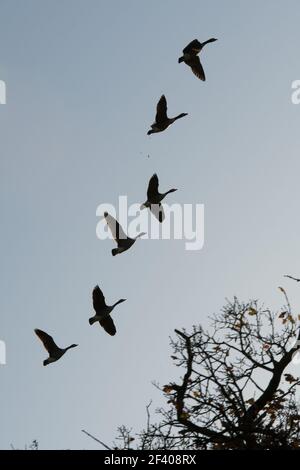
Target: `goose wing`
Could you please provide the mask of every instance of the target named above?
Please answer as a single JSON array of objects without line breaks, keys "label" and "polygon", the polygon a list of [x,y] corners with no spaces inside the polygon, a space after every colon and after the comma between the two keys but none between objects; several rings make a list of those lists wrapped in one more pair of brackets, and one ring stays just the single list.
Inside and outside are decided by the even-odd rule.
[{"label": "goose wing", "polygon": [[96,313],[102,310],[103,310],[104,307],[106,307],[105,298],[99,286],[97,285],[93,290],[93,295],[92,293],[93,299],[93,307],[96,312]]},{"label": "goose wing", "polygon": [[42,342],[45,348],[48,352],[51,357],[52,353],[59,349],[58,347],[51,336],[45,332],[39,329],[36,329],[34,330],[36,334]]},{"label": "goose wing", "polygon": [[100,325],[103,327],[106,332],[112,336],[114,336],[116,333],[116,328],[114,323],[113,320],[109,314],[108,316],[107,316],[99,321]]},{"label": "goose wing", "polygon": [[111,215],[106,212],[104,214],[106,221],[114,239],[118,244],[121,243],[122,245],[122,241],[129,239],[130,238],[126,235],[118,221],[114,219]]},{"label": "goose wing", "polygon": [[164,221],[165,217],[164,211],[163,207],[161,203],[157,204],[151,204],[150,209],[152,213],[159,222],[161,223]]},{"label": "goose wing", "polygon": [[162,95],[157,105],[156,119],[156,123],[160,124],[158,123],[165,122],[167,119],[167,103],[165,95]]},{"label": "goose wing", "polygon": [[196,39],[195,39],[189,43],[183,50],[183,54],[198,54],[201,50],[201,43]]},{"label": "goose wing", "polygon": [[154,197],[158,195],[158,192],[159,182],[157,174],[155,174],[150,178],[147,191],[147,197],[148,201],[151,201]]},{"label": "goose wing", "polygon": [[188,61],[187,59],[186,64],[190,66],[193,72],[200,80],[204,81],[206,80],[205,73],[199,58],[196,54],[195,56],[192,56]]}]

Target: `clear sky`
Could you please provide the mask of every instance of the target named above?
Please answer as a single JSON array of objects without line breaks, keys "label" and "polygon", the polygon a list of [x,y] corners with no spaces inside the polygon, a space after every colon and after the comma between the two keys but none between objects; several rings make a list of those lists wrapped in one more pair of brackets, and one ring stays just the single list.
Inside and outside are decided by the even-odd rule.
[{"label": "clear sky", "polygon": [[[300,275],[299,248],[300,106],[291,104],[291,82],[300,78],[299,45],[299,0],[207,1],[198,0],[128,1],[114,0],[0,0],[0,77],[7,85],[7,105],[0,105],[0,157],[1,256],[0,337],[7,345],[7,366],[0,366],[1,399],[0,448],[21,447],[38,438],[41,448],[98,448],[80,430],[85,429],[110,444],[119,425],[126,424],[138,430],[145,422],[145,406],[152,397],[154,409],[165,402],[151,382],[169,383],[176,372],[170,358],[169,337],[176,328],[208,323],[208,317],[235,295],[242,300],[257,298],[271,307],[279,308],[283,300],[277,286],[287,287],[294,310],[300,310],[300,287],[283,279],[284,274]],[[205,246],[200,252],[185,252],[184,241],[139,241],[129,252],[112,258],[113,241],[99,241],[96,236],[96,207],[103,202],[117,204],[119,195],[127,195],[131,202],[144,202],[148,178],[157,171],[163,188],[178,187],[169,202],[205,204]],[[118,332],[111,338],[97,325],[90,327],[87,319],[92,315],[91,292],[96,283],[102,287],[109,303],[128,298],[113,314]],[[213,36],[220,40],[207,46],[201,55],[208,82],[199,82],[185,65],[176,63],[182,49],[194,38],[204,41]],[[189,115],[160,135],[146,136],[155,114],[156,101],[165,92],[171,116],[186,111]],[[40,328],[52,333],[59,345],[80,344],[55,365],[41,366],[47,355],[32,329]]]}]

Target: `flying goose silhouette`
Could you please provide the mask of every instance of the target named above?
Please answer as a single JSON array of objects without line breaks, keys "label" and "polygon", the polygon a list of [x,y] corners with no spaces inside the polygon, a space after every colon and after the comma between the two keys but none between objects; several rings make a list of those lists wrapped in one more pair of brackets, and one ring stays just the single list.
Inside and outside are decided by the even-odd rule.
[{"label": "flying goose silhouette", "polygon": [[177,191],[177,189],[171,189],[164,193],[160,193],[158,190],[159,184],[159,180],[157,174],[154,174],[149,181],[147,193],[147,201],[140,206],[141,210],[148,207],[153,214],[159,221],[159,222],[163,222],[165,217],[163,207],[160,202],[170,193]]},{"label": "flying goose silhouette", "polygon": [[45,360],[43,361],[43,365],[45,366],[58,360],[70,349],[78,346],[77,344],[73,344],[69,346],[66,348],[59,348],[56,344],[51,336],[45,332],[39,329],[34,330],[36,334],[42,342],[45,348],[48,352],[49,353],[49,357]]},{"label": "flying goose silhouette", "polygon": [[112,249],[112,255],[114,256],[128,250],[135,242],[139,238],[147,233],[143,232],[139,234],[134,238],[131,238],[126,235],[118,221],[113,218],[108,212],[105,212],[104,215],[105,218],[112,235],[118,246],[117,248]]},{"label": "flying goose silhouette", "polygon": [[98,321],[105,331],[113,337],[116,333],[116,328],[110,314],[117,305],[121,303],[126,301],[126,299],[121,299],[111,306],[106,305],[105,298],[98,284],[93,290],[93,307],[96,313],[93,317],[89,318],[90,325],[92,325]]},{"label": "flying goose silhouette", "polygon": [[201,43],[196,39],[190,42],[183,50],[183,56],[178,59],[179,63],[183,62],[189,66],[190,66],[193,72],[197,77],[203,81],[206,81],[205,73],[201,63],[198,55],[206,44],[211,43],[218,40],[214,38],[212,38],[202,43]]},{"label": "flying goose silhouette", "polygon": [[147,135],[151,135],[152,133],[156,133],[161,132],[167,129],[170,125],[176,121],[176,120],[188,115],[187,113],[182,113],[177,116],[173,118],[168,118],[167,113],[167,102],[165,96],[166,95],[162,95],[157,105],[157,110],[156,114],[155,121],[151,126],[151,130],[147,131]]}]

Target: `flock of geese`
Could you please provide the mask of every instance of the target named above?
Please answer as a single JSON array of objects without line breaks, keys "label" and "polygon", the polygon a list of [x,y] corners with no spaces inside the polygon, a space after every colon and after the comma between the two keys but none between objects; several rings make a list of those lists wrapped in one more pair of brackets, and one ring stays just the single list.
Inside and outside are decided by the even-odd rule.
[{"label": "flock of geese", "polygon": [[[95,311],[95,315],[89,319],[89,324],[92,325],[98,322],[109,335],[114,336],[116,333],[116,328],[113,320],[111,314],[115,307],[127,299],[120,299],[111,306],[107,305],[103,292],[98,285],[93,290],[92,297],[93,307]],[[161,203],[167,195],[178,190],[173,188],[163,193],[159,193],[159,182],[157,174],[154,174],[149,181],[147,193],[147,199],[145,203],[141,205],[141,210],[148,208],[161,224],[165,217],[162,204]],[[217,41],[214,37],[204,42],[200,43],[196,38],[183,49],[183,54],[178,60],[179,64],[183,62],[190,67],[195,76],[204,82],[206,78],[203,67],[200,61],[199,54],[205,45]],[[124,231],[119,222],[112,217],[108,212],[104,213],[105,220],[118,247],[111,250],[113,256],[120,254],[132,247],[136,240],[145,234],[143,231],[134,238],[130,238]],[[188,115],[186,113],[182,113],[170,119],[167,114],[167,102],[166,97],[162,95],[157,105],[155,121],[148,132],[147,135],[164,131],[177,120]],[[44,366],[57,361],[70,349],[77,347],[77,344],[73,344],[65,348],[58,347],[53,338],[45,332],[39,329],[34,329],[35,333],[42,342],[49,355],[49,357],[42,362]]]}]

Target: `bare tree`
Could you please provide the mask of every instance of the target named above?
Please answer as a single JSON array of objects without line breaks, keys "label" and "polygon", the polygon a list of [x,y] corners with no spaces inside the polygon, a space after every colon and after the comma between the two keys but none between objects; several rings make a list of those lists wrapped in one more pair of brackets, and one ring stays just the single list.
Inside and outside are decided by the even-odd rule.
[{"label": "bare tree", "polygon": [[200,327],[194,327],[192,333],[176,330],[176,338],[171,340],[172,358],[176,366],[183,370],[183,376],[179,381],[170,383],[160,388],[167,400],[167,407],[156,410],[158,414],[158,422],[151,424],[149,406],[147,408],[147,424],[144,430],[135,435],[125,427],[121,427],[114,448],[121,449],[135,448],[142,449],[294,449],[300,448],[300,417],[298,404],[296,398],[296,388],[300,383],[299,379],[286,372],[287,368],[298,353],[299,346],[299,318],[293,315],[285,290],[280,288],[285,298],[285,307],[276,313],[262,307],[255,301],[241,303],[236,299],[227,303],[220,313],[211,317],[211,331],[205,331]]}]

